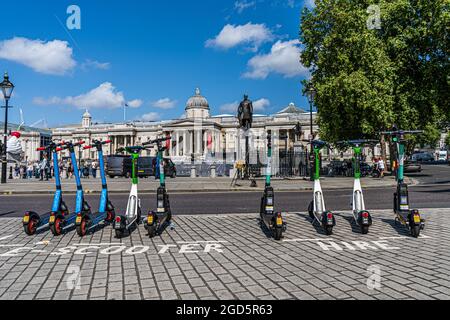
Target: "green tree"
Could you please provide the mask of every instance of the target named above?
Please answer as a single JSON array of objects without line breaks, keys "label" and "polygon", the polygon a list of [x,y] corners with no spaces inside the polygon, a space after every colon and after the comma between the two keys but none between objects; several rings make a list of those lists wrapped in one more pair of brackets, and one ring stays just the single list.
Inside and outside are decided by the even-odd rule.
[{"label": "green tree", "polygon": [[378,5],[381,12],[381,29],[369,29],[367,23],[369,17],[368,8],[374,1],[316,0],[316,8],[302,11],[300,31],[300,40],[303,45],[301,60],[304,65],[312,70],[312,81],[318,91],[317,104],[322,137],[332,142],[359,137],[373,136],[395,124],[404,129],[425,129],[426,133],[419,142],[434,144],[437,140],[437,124],[450,117],[448,93],[449,89],[448,37],[449,15],[449,0],[379,0]]}]

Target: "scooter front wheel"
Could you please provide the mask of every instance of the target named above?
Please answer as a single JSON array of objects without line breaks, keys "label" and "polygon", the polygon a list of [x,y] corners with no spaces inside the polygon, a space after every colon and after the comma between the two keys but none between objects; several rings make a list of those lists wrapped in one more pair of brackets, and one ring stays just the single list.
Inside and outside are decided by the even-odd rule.
[{"label": "scooter front wheel", "polygon": [[24,229],[25,233],[29,236],[34,236],[37,230],[37,221],[35,219],[31,219],[29,223],[26,225],[24,225]]},{"label": "scooter front wheel", "polygon": [[311,201],[308,208],[308,211],[310,218],[314,220],[315,219],[314,212],[314,201]]},{"label": "scooter front wheel", "polygon": [[333,233],[333,226],[326,226],[324,227],[325,231],[325,232],[327,236],[331,236]]},{"label": "scooter front wheel", "polygon": [[54,236],[60,236],[62,233],[63,225],[62,227],[63,223],[61,219],[62,218],[57,218],[54,223],[54,224],[51,225],[50,228],[51,231]]}]

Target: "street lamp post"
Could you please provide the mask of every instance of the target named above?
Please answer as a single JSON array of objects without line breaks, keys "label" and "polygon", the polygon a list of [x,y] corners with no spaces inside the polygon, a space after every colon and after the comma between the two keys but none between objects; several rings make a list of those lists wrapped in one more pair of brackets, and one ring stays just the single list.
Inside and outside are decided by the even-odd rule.
[{"label": "street lamp post", "polygon": [[1,108],[5,108],[4,134],[2,153],[2,163],[1,180],[1,184],[6,184],[7,180],[7,142],[8,120],[8,109],[12,107],[9,106],[9,100],[11,96],[14,89],[14,85],[9,81],[9,77],[7,71],[4,75],[4,80],[0,85],[5,101],[5,106]]},{"label": "street lamp post", "polygon": [[[307,96],[310,106],[310,135],[309,139],[310,141],[314,140],[313,125],[313,105],[315,101],[317,95],[317,91],[312,84],[313,83],[309,83],[305,93],[306,97]],[[314,153],[313,145],[311,143],[311,148],[310,155],[311,157]],[[312,165],[312,160],[311,163],[311,173],[313,172]],[[311,174],[311,179],[313,179],[312,175]]]}]

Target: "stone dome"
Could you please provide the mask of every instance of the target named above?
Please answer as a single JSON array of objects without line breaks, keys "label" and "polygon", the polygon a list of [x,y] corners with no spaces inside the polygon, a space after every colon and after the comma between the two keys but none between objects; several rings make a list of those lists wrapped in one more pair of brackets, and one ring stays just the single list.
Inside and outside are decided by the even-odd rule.
[{"label": "stone dome", "polygon": [[202,96],[199,88],[198,87],[195,91],[195,95],[190,98],[189,99],[186,104],[186,117],[189,118],[206,118],[210,117],[210,109],[209,104],[207,100],[204,96]]},{"label": "stone dome", "polygon": [[198,108],[207,109],[209,110],[209,104],[206,98],[202,96],[199,88],[197,88],[195,92],[195,95],[188,99],[186,106],[186,110],[194,108]]}]

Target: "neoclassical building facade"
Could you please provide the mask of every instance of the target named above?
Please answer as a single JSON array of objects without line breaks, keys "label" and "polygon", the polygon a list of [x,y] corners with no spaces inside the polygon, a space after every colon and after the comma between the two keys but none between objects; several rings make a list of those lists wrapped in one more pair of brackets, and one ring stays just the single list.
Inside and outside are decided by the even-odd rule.
[{"label": "neoclassical building facade", "polygon": [[[196,89],[194,95],[186,102],[185,115],[182,119],[155,122],[135,121],[125,123],[107,124],[93,124],[91,116],[87,110],[83,115],[80,126],[53,129],[53,139],[64,140],[81,140],[90,141],[94,139],[109,139],[113,142],[105,152],[106,155],[114,154],[120,149],[126,146],[137,145],[161,137],[170,135],[171,139],[166,153],[175,163],[208,162],[208,161],[234,163],[245,158],[245,133],[239,129],[239,123],[235,115],[211,115],[208,100],[201,94],[200,89]],[[273,160],[275,168],[281,151],[305,149],[305,143],[300,142],[310,136],[310,114],[291,103],[281,111],[273,115],[255,115],[252,130],[248,131],[251,161],[256,161],[256,155],[263,155],[266,151],[266,134],[270,130],[272,134],[274,153]],[[94,159],[96,156],[94,152],[82,150],[82,159]],[[318,130],[316,123],[316,115],[314,112],[313,117],[313,130],[316,135]],[[154,156],[156,151],[152,150],[142,154],[145,156]],[[300,132],[296,128],[300,124]]]}]

